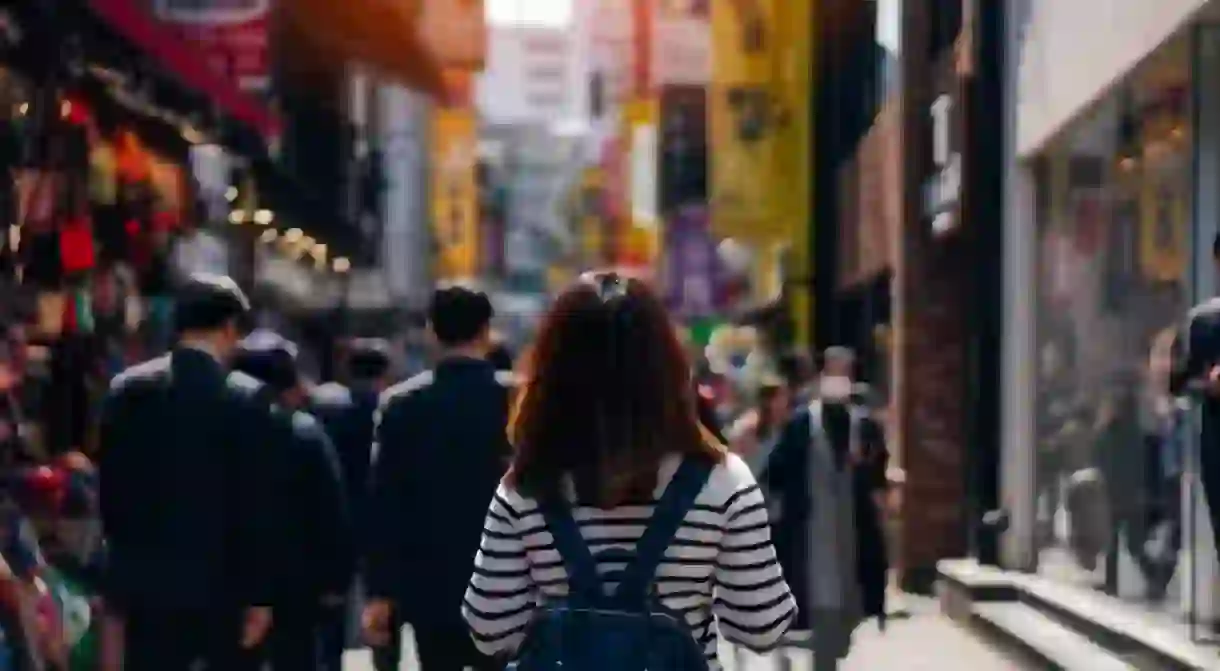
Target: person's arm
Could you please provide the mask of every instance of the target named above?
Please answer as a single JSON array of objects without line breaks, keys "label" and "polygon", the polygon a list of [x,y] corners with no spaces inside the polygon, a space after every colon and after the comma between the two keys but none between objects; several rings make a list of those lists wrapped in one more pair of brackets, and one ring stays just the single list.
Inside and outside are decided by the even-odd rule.
[{"label": "person's arm", "polygon": [[133,446],[128,444],[128,430],[131,425],[127,392],[118,385],[111,387],[103,402],[99,421],[98,450],[99,507],[104,535],[113,542],[121,542],[129,536],[128,525],[138,517],[138,512],[133,509],[130,494],[137,485],[139,476],[132,470],[139,467],[139,460],[133,458]]},{"label": "person's arm", "polygon": [[249,606],[271,606],[282,560],[292,559],[284,556],[287,544],[281,541],[281,530],[289,503],[281,485],[286,458],[292,438],[292,428],[288,417],[276,414],[271,405],[270,393],[264,388],[240,401],[237,419],[242,422],[237,430],[244,440],[232,441],[233,454],[234,506],[238,547],[242,548],[243,568],[238,589],[244,603]]},{"label": "person's arm", "polygon": [[319,552],[317,567],[321,570],[320,582],[324,596],[342,596],[350,586],[354,570],[354,537],[342,473],[334,447],[325,432],[315,425],[305,437],[314,444],[308,452],[310,475],[310,481],[316,489],[314,493],[316,505],[314,527],[318,542],[315,550]]},{"label": "person's arm", "polygon": [[1202,345],[1197,320],[1192,317],[1187,322],[1185,326],[1179,330],[1174,339],[1171,351],[1170,392],[1177,397],[1190,393],[1192,383],[1197,383],[1207,374],[1210,367],[1215,364],[1211,352],[1207,352]]},{"label": "person's arm", "polygon": [[426,511],[411,511],[411,466],[410,462],[411,398],[406,395],[384,399],[376,414],[369,479],[369,498],[366,506],[367,526],[364,530],[367,553],[365,571],[366,586],[370,598],[389,599],[399,597],[400,579],[410,559],[408,533],[403,530],[402,520]]},{"label": "person's arm", "polygon": [[513,497],[502,483],[493,497],[485,522],[484,532],[470,582],[463,601],[462,613],[471,630],[476,645],[481,652],[490,656],[509,654],[517,650],[523,640],[536,607],[535,587],[531,580],[526,550],[519,526],[519,512],[509,502]]},{"label": "person's arm", "polygon": [[767,509],[761,491],[745,464],[731,455],[729,467],[738,484],[735,491],[725,503],[725,526],[714,571],[715,589],[714,609],[721,635],[754,650],[765,651],[777,646],[796,615],[796,601],[784,577],[771,540]]}]

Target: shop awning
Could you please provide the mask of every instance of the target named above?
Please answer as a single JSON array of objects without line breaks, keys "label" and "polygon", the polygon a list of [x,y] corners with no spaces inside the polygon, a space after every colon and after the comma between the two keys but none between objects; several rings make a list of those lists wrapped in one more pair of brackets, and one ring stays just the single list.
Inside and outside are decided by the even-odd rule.
[{"label": "shop awning", "polygon": [[116,32],[141,49],[184,84],[207,96],[225,113],[235,120],[251,127],[265,138],[278,133],[278,121],[266,107],[237,88],[233,83],[209,69],[190,44],[149,16],[143,5],[135,0],[88,0],[89,7]]},{"label": "shop awning", "polygon": [[[285,5],[286,19],[292,23],[296,32],[304,38],[302,48],[317,49],[329,56],[366,65],[412,89],[438,96],[443,94],[445,85],[440,64],[420,38],[416,19],[415,2],[398,2],[390,0],[296,0]],[[286,54],[289,59],[311,54]]]}]

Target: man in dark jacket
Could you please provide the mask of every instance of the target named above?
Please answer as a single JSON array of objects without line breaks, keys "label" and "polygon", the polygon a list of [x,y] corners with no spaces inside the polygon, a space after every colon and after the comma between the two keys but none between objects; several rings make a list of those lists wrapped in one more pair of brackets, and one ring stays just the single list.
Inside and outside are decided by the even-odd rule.
[{"label": "man in dark jacket", "polygon": [[268,655],[275,670],[340,671],[342,648],[322,654],[320,631],[330,611],[341,609],[354,572],[354,542],[338,458],[322,426],[312,415],[300,410],[306,398],[299,378],[294,355],[295,347],[284,339],[269,334],[259,338],[247,338],[235,359],[234,368],[264,382],[277,396],[276,411],[283,428],[281,462],[273,485],[283,499],[282,554],[285,558],[277,577],[276,609],[279,614],[271,633]]},{"label": "man in dark jacket", "polygon": [[[1170,385],[1172,393],[1178,396],[1190,396],[1198,400],[1201,406],[1200,462],[1198,467],[1216,542],[1220,544],[1220,352],[1220,297],[1213,297],[1195,306],[1188,315],[1184,326],[1179,332],[1175,341]],[[1220,233],[1213,239],[1213,260],[1220,269]]]},{"label": "man in dark jacket", "polygon": [[200,668],[226,671],[243,668],[248,650],[260,644],[270,627],[273,580],[276,570],[279,519],[266,485],[274,467],[272,445],[277,432],[267,396],[256,379],[227,370],[249,303],[229,277],[192,276],[178,296],[173,320],[179,339],[172,353],[132,367],[115,378],[103,407],[100,430],[100,507],[108,548],[106,591],[107,607],[123,616],[127,671],[183,671]]},{"label": "man in dark jacket", "polygon": [[[379,407],[369,512],[373,519],[366,578],[370,599],[364,615],[366,634],[374,645],[388,645],[399,620],[413,624],[421,666],[432,671],[495,668],[477,653],[460,617],[461,604],[480,539],[487,504],[505,470],[509,450],[506,434],[509,389],[486,357],[492,308],[486,295],[460,286],[436,290],[429,311],[430,329],[443,350],[438,366],[386,391]],[[392,654],[377,658],[378,669],[394,669]]]}]

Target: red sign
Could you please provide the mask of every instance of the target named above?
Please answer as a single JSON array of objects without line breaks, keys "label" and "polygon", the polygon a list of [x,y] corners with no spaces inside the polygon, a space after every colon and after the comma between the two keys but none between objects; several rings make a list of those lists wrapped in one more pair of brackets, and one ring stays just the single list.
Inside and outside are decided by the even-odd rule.
[{"label": "red sign", "polygon": [[271,71],[269,36],[272,0],[150,0],[159,19],[169,24],[199,51],[205,63],[216,73],[238,83],[239,88],[247,91],[262,92],[268,90]]}]

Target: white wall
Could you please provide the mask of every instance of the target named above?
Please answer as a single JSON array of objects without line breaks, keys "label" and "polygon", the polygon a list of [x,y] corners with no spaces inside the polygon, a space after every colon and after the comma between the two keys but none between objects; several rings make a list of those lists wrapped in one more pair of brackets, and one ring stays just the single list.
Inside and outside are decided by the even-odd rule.
[{"label": "white wall", "polygon": [[477,82],[476,99],[483,122],[490,124],[514,124],[561,123],[580,118],[583,105],[582,91],[587,85],[579,75],[580,54],[575,47],[575,41],[567,29],[532,25],[492,26],[489,32],[487,65]]},{"label": "white wall", "polygon": [[1062,126],[1095,100],[1142,59],[1174,33],[1206,4],[1208,0],[1013,0],[1013,19],[1020,29],[1018,52],[1016,150],[1019,156],[1026,157],[1039,150]]}]

